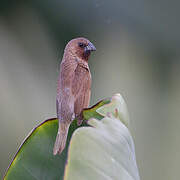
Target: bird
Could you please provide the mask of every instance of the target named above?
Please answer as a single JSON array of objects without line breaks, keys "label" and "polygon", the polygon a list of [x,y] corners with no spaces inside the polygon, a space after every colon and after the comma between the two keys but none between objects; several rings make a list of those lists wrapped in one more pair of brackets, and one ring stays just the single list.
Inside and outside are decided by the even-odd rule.
[{"label": "bird", "polygon": [[90,102],[91,90],[91,73],[88,64],[88,60],[90,56],[91,52],[96,50],[95,46],[87,39],[83,37],[79,37],[71,40],[67,44],[64,50],[64,54],[60,65],[60,69],[57,86],[56,108],[57,112],[57,117],[59,122],[59,126],[58,131],[55,142],[53,152],[54,155],[61,154],[64,149],[66,145],[66,141],[69,128],[70,125],[75,118],[77,118],[77,124],[79,125],[82,123],[83,119],[82,111],[84,108],[88,108]]}]

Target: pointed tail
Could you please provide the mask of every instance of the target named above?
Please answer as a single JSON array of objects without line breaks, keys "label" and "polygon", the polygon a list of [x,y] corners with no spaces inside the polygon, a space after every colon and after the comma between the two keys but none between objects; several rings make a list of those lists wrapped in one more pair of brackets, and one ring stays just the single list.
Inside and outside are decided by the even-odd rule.
[{"label": "pointed tail", "polygon": [[61,153],[64,149],[66,145],[66,142],[68,131],[70,124],[66,122],[67,123],[60,122],[59,125],[59,127],[56,139],[54,146],[53,153],[55,156],[58,152],[58,154],[62,154]]}]

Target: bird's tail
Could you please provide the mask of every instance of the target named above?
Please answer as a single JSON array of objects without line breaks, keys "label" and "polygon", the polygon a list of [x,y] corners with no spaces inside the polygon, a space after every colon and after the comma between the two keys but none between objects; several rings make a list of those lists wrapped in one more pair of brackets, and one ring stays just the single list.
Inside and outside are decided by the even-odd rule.
[{"label": "bird's tail", "polygon": [[55,156],[58,152],[58,154],[62,154],[61,153],[64,149],[66,145],[66,142],[68,131],[70,124],[66,122],[67,123],[60,122],[59,125],[59,127],[56,139],[54,146],[53,153]]}]

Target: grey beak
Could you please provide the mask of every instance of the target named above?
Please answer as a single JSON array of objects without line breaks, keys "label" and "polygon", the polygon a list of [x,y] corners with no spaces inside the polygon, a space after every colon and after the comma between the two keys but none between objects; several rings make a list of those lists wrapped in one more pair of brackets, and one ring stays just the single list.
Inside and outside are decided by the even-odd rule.
[{"label": "grey beak", "polygon": [[85,51],[96,51],[96,49],[94,45],[93,45],[90,41],[86,47],[85,46]]}]

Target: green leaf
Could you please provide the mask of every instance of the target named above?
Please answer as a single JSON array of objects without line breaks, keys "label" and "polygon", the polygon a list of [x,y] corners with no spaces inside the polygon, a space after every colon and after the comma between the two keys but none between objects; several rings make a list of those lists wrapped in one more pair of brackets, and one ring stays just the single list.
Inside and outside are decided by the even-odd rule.
[{"label": "green leaf", "polygon": [[[14,159],[10,166],[4,179],[6,180],[15,179],[37,180],[38,179],[58,179],[60,176],[62,179],[63,172],[64,170],[63,165],[65,161],[66,157],[65,158],[65,153],[63,152],[62,156],[53,156],[52,151],[53,146],[55,139],[58,127],[58,123],[57,119],[51,119],[44,122],[34,129],[30,134],[25,140],[21,146]],[[59,171],[57,171],[57,167],[59,167]]]},{"label": "green leaf", "polygon": [[[73,121],[69,129],[66,147],[64,151],[63,151],[61,155],[53,156],[53,148],[58,128],[58,120],[54,118],[55,119],[50,119],[45,121],[34,129],[32,131],[26,139],[25,139],[10,165],[4,178],[4,180],[41,180],[39,179],[48,180],[54,180],[59,179],[57,180],[63,179],[64,174],[64,170],[67,157],[67,151],[70,140],[73,132],[78,128],[76,119]],[[87,109],[83,112],[84,117],[87,121],[90,117],[103,118],[97,112],[96,114],[96,109],[105,104],[109,101],[105,100],[100,102],[96,105],[91,108]],[[80,126],[88,126],[85,122]]]},{"label": "green leaf", "polygon": [[105,99],[99,102],[90,108],[86,109],[85,108],[83,112],[83,116],[86,120],[90,120],[88,119],[95,117],[93,118],[99,119],[99,120],[103,118],[103,114],[102,116],[101,114],[96,112],[97,109],[106,104],[110,103],[110,99],[108,98],[106,99]]},{"label": "green leaf", "polygon": [[[66,147],[61,155],[53,156],[52,152],[58,128],[58,119],[53,119],[47,120],[34,129],[24,141],[11,164],[4,178],[6,180],[35,180],[39,179],[48,180],[62,180],[64,176],[64,170],[65,170],[65,179],[83,180],[94,179],[112,179],[139,180],[138,170],[136,164],[135,154],[133,141],[127,126],[129,121],[126,104],[120,95],[118,93],[112,97],[111,101],[107,99],[99,102],[94,106],[83,111],[84,120],[89,120],[87,125],[85,121],[78,130],[77,120],[73,121],[69,129]],[[65,166],[68,155],[68,163],[65,169]]]},{"label": "green leaf", "polygon": [[88,123],[93,127],[83,127],[76,130],[72,137],[69,148],[68,157],[68,161],[65,172],[65,180],[90,180],[94,179],[103,180],[116,180],[114,179],[123,180],[140,180],[139,175],[136,163],[135,153],[133,140],[129,131],[127,127],[119,120],[113,117],[104,117],[101,121],[94,119],[89,120]]},{"label": "green leaf", "polygon": [[115,94],[112,98],[110,103],[103,105],[96,109],[99,114],[105,117],[100,121],[94,118],[90,119],[87,123],[92,127],[84,127],[76,130],[72,137],[69,148],[67,165],[65,171],[65,180],[72,180],[70,179],[79,180],[92,180],[90,179],[107,180],[111,179],[113,180],[117,179],[126,180],[140,180],[139,176],[138,169],[136,164],[135,151],[133,140],[130,133],[128,129],[129,119],[126,103],[120,94]]}]

